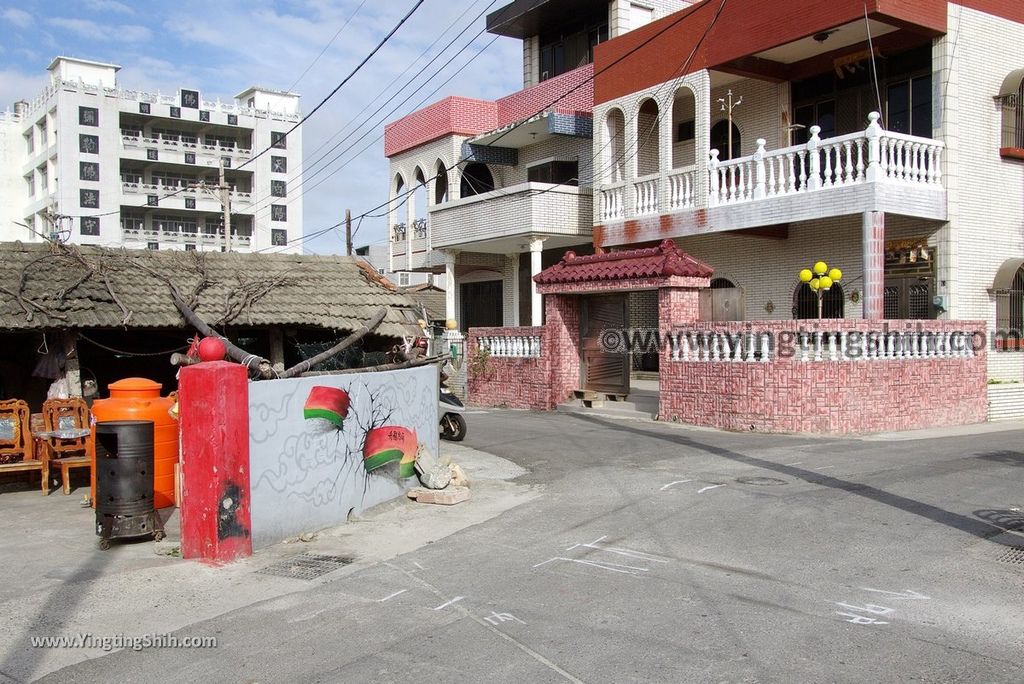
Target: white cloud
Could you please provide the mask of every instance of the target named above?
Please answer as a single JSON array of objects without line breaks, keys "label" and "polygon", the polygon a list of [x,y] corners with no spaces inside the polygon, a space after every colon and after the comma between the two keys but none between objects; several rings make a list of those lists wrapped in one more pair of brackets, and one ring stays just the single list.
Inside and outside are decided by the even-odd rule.
[{"label": "white cloud", "polygon": [[31,101],[42,93],[47,83],[47,75],[45,71],[33,74],[25,73],[12,68],[0,69],[0,110],[12,108],[13,103],[19,100]]},{"label": "white cloud", "polygon": [[33,22],[32,15],[25,11],[13,7],[7,8],[0,12],[0,16],[6,21],[20,28],[28,28]]},{"label": "white cloud", "polygon": [[132,8],[122,3],[115,0],[85,0],[84,4],[88,9],[96,11],[130,14],[134,12]]},{"label": "white cloud", "polygon": [[96,22],[87,19],[56,17],[48,20],[50,24],[66,30],[81,37],[93,40],[105,41],[115,39],[122,42],[142,42],[148,40],[152,37],[152,31],[147,27],[140,25],[126,24],[114,26],[102,26]]},{"label": "white cloud", "polygon": [[79,36],[90,39],[101,40],[107,37],[107,32],[102,29],[99,24],[90,20],[73,18],[55,17],[48,20],[49,24],[66,30]]}]

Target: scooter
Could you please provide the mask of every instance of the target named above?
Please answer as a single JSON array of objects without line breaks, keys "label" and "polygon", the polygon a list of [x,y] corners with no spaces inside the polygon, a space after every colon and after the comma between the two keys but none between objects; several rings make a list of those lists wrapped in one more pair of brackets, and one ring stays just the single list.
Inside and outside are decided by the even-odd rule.
[{"label": "scooter", "polygon": [[465,407],[459,398],[450,391],[446,385],[447,376],[442,372],[439,388],[440,438],[452,441],[462,441],[466,435],[467,427],[465,420],[461,414],[465,412]]}]

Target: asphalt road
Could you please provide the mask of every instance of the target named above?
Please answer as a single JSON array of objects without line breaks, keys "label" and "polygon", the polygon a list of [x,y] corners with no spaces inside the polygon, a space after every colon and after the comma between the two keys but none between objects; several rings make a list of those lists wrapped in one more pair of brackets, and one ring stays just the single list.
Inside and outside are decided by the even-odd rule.
[{"label": "asphalt road", "polygon": [[893,442],[730,434],[583,416],[495,411],[470,415],[468,444],[514,461],[531,471],[519,480],[543,487],[543,496],[492,519],[385,563],[190,626],[189,635],[217,635],[220,647],[207,651],[121,651],[55,672],[43,681],[367,682],[371,681],[802,682],[928,681],[1017,682],[1024,680],[1024,564],[1000,561],[1017,537],[1005,529],[1024,525],[1022,431]]}]

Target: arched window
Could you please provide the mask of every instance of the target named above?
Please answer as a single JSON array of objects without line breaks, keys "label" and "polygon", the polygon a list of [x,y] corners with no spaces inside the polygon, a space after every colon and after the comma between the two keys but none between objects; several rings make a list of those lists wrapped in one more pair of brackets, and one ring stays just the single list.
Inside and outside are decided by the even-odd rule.
[{"label": "arched window", "polygon": [[406,225],[404,221],[400,220],[400,210],[397,208],[404,206],[405,181],[401,174],[396,174],[394,184],[394,193],[390,207],[391,214],[392,232],[391,238],[393,242],[400,242],[406,239]]},{"label": "arched window", "polygon": [[[800,283],[794,292],[793,301],[793,318],[798,319],[818,319],[818,297],[814,290],[806,283]],[[836,283],[824,293],[822,304],[822,318],[827,319],[844,318],[844,294],[840,284]]]},{"label": "arched window", "polygon": [[637,176],[642,177],[660,172],[660,128],[659,106],[657,101],[653,99],[647,99],[640,106],[636,120],[636,129],[638,150],[637,159]]},{"label": "arched window", "polygon": [[672,168],[677,169],[696,164],[695,151],[695,124],[696,108],[694,92],[687,87],[681,87],[676,91],[672,107]]},{"label": "arched window", "polygon": [[449,186],[448,171],[446,166],[443,161],[438,160],[435,171],[434,190],[434,204],[441,204],[447,202]]},{"label": "arched window", "polygon": [[1024,258],[1013,258],[1003,263],[996,275],[992,288],[996,299],[996,323],[995,340],[997,349],[1020,351],[1024,350]]},{"label": "arched window", "polygon": [[413,193],[408,199],[412,224],[410,228],[412,229],[414,238],[425,238],[427,233],[427,189],[425,175],[422,169],[418,167],[415,169]]},{"label": "arched window", "polygon": [[460,187],[460,197],[467,197],[488,192],[495,189],[495,185],[492,174],[489,169],[485,164],[477,163],[470,163],[463,170]]},{"label": "arched window", "polygon": [[617,108],[609,111],[605,121],[605,131],[606,143],[603,147],[602,153],[605,157],[603,166],[606,172],[608,182],[615,183],[623,181],[625,177],[625,120],[623,112]]},{"label": "arched window", "polygon": [[1002,132],[1001,147],[1004,154],[1017,157],[1024,155],[1024,68],[1011,72],[1003,82],[998,98],[1002,108]]},{"label": "arched window", "polygon": [[731,150],[730,152],[729,131],[729,120],[721,120],[712,127],[710,133],[710,147],[719,151],[718,159],[722,161],[741,156],[742,145],[740,132],[735,123],[732,123],[732,137]]}]

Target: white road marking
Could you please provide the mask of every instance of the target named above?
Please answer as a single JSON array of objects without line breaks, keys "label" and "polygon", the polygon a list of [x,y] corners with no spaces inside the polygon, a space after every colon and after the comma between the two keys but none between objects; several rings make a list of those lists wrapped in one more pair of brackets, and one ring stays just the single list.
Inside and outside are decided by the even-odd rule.
[{"label": "white road marking", "polygon": [[919,593],[913,590],[906,590],[903,592],[896,592],[884,590],[880,590],[871,588],[860,588],[864,591],[866,591],[883,594],[897,598],[915,600],[931,600],[931,597]]},{"label": "white road marking", "polygon": [[868,625],[888,625],[890,622],[877,620],[870,617],[837,611],[837,614],[849,618],[845,621],[855,624]]},{"label": "white road marking", "polygon": [[863,606],[858,606],[840,602],[836,602],[837,605],[844,608],[862,613],[866,612],[879,615],[887,615],[896,611],[894,610],[896,609],[874,604],[866,604]]},{"label": "white road marking", "polygon": [[531,567],[536,568],[555,561],[563,561],[592,566],[619,573],[635,575],[635,571],[644,572],[648,572],[648,568],[643,568],[605,561],[593,561],[563,557],[554,557]]},{"label": "white road marking", "polygon": [[384,602],[399,595],[408,591],[408,589],[403,589],[383,598],[378,600],[378,602]]},{"label": "white road marking", "polygon": [[698,490],[697,494],[700,494],[710,490],[726,486],[723,484],[715,484],[717,485],[713,485],[707,486],[699,490]]},{"label": "white road marking", "polygon": [[413,562],[414,565],[420,570],[425,570],[425,568],[417,562]]},{"label": "white road marking", "polygon": [[434,608],[433,610],[437,611],[449,606],[462,600],[465,597],[457,596],[451,600],[440,605]]},{"label": "white road marking", "polygon": [[790,466],[794,466],[802,464],[804,462],[794,462],[792,463],[785,464],[783,465]]},{"label": "white road marking", "polygon": [[680,480],[669,483],[661,487],[659,491],[663,491],[677,484],[688,483],[693,481],[689,479]]},{"label": "white road marking", "polygon": [[825,466],[816,468],[813,470],[822,470],[836,467],[832,465],[828,465],[830,466]]}]

